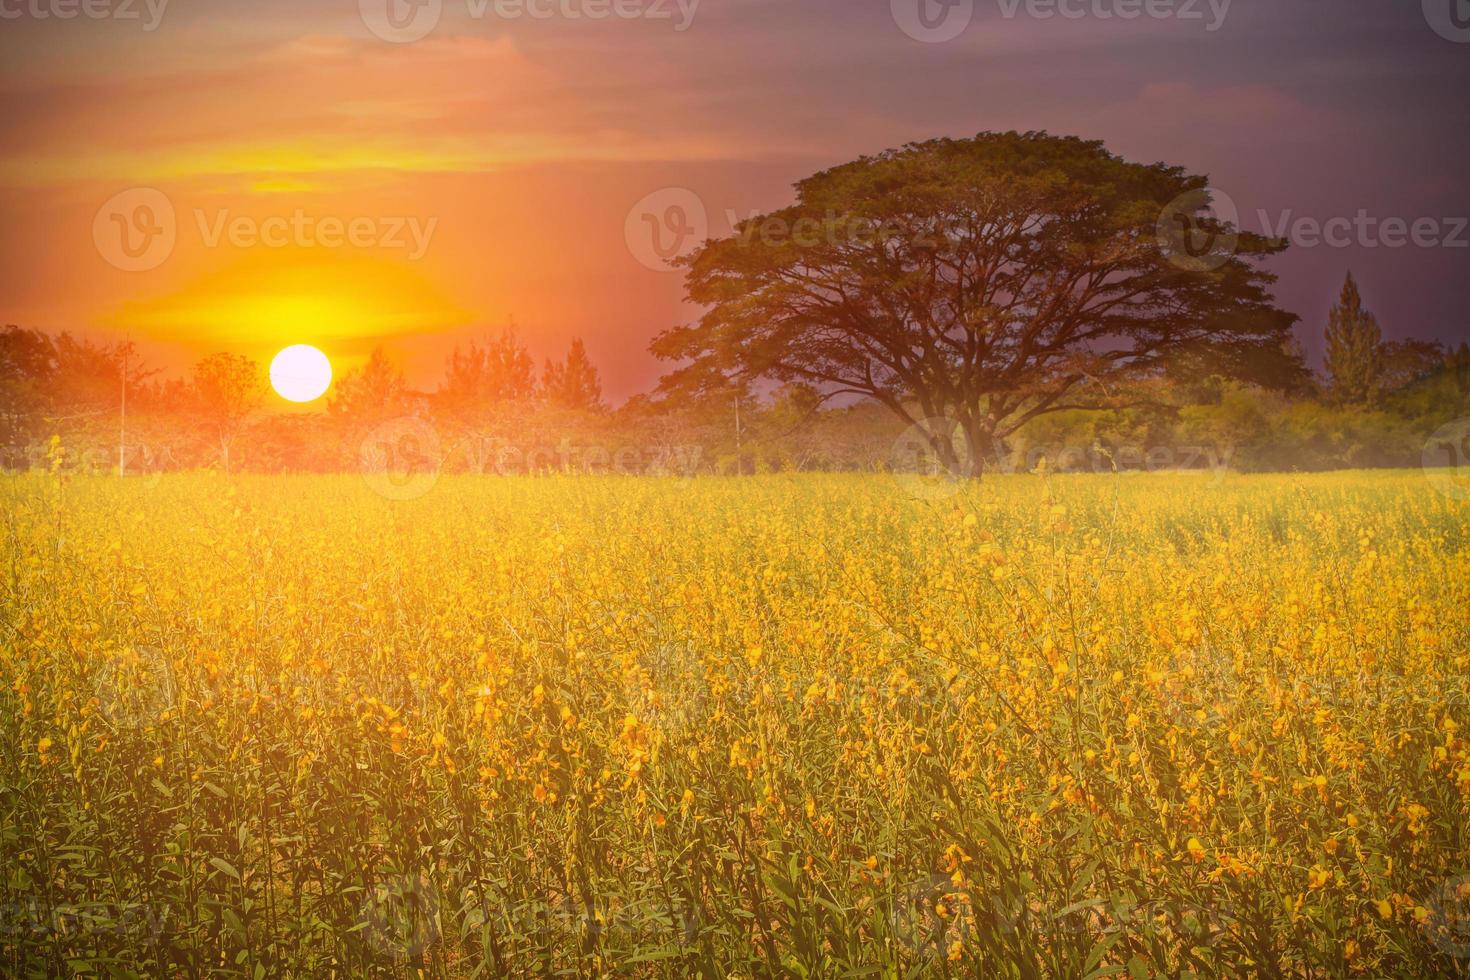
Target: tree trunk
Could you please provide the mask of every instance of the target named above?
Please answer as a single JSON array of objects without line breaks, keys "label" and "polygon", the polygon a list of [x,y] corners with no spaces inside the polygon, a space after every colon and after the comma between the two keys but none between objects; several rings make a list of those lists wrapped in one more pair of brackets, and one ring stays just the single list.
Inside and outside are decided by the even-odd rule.
[{"label": "tree trunk", "polygon": [[959,424],[963,434],[966,458],[963,462],[965,469],[964,475],[978,480],[982,477],[986,469],[1001,462],[1002,443],[994,434],[993,429],[982,419],[971,414],[962,417]]},{"label": "tree trunk", "polygon": [[[933,456],[932,475],[946,475],[952,478],[959,478],[967,475],[968,468],[957,445],[955,424],[946,416],[936,416],[919,423]],[[922,465],[922,461],[916,460],[916,464]]]}]

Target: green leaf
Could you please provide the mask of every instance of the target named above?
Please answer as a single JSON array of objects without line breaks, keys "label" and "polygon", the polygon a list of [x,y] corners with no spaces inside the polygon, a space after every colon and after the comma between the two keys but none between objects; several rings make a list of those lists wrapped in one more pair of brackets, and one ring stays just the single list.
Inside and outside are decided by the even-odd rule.
[{"label": "green leaf", "polygon": [[216,857],[212,857],[209,862],[216,868],[239,882],[241,876],[235,867],[228,862],[221,858]]}]

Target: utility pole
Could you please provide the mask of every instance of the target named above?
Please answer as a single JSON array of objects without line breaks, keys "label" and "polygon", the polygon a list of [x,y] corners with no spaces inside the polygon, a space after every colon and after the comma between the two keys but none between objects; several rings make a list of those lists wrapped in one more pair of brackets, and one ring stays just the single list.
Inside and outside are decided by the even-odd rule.
[{"label": "utility pole", "polygon": [[125,477],[126,457],[126,403],[128,362],[130,351],[130,341],[125,340],[122,349],[121,380],[119,430],[119,442],[118,473],[120,477]]},{"label": "utility pole", "polygon": [[735,416],[736,472],[736,476],[743,475],[743,461],[742,452],[740,404],[740,395],[737,391],[734,402]]}]

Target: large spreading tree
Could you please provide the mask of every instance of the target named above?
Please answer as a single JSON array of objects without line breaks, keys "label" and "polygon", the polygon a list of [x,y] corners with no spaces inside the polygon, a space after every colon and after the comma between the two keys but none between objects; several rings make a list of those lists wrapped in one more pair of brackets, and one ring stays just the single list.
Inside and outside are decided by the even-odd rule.
[{"label": "large spreading tree", "polygon": [[685,259],[689,298],[707,309],[698,322],[666,331],[653,342],[655,355],[684,363],[664,380],[666,389],[713,387],[738,379],[809,384],[828,397],[854,394],[873,398],[928,435],[937,456],[951,467],[971,467],[1001,454],[1006,439],[1033,417],[1066,409],[1107,407],[1178,365],[1270,383],[1300,376],[1300,365],[1288,347],[1295,316],[1276,308],[1269,289],[1276,278],[1255,264],[1286,244],[1241,231],[1213,213],[1206,179],[1173,166],[1128,163],[1094,142],[1039,133],[1005,133],[914,144],[824,171],[798,183],[796,204],[740,223],[729,237],[708,241]]}]

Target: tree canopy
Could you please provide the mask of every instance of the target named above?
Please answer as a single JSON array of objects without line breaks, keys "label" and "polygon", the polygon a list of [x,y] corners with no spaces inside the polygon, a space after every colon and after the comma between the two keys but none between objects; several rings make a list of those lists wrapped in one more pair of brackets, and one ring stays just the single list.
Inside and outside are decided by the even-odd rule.
[{"label": "tree canopy", "polygon": [[[1255,264],[1286,244],[1241,231],[1211,213],[1207,179],[1171,165],[1127,163],[1094,141],[1015,132],[913,144],[823,171],[797,184],[794,205],[741,223],[729,237],[708,241],[686,258],[688,298],[707,309],[697,322],[665,331],[652,344],[655,355],[685,363],[666,378],[666,388],[710,386],[736,377],[811,384],[825,397],[851,393],[874,399],[911,424],[942,418],[958,428],[971,461],[991,458],[1021,425],[1049,411],[1117,405],[1126,382],[1159,376],[1181,359],[1244,380],[1271,383],[1302,372],[1287,344],[1296,316],[1277,308],[1269,290],[1276,278]],[[948,433],[937,427],[930,436],[938,456],[960,465]]]},{"label": "tree canopy", "polygon": [[1379,396],[1385,364],[1381,330],[1375,316],[1364,308],[1356,281],[1349,271],[1338,302],[1331,310],[1324,338],[1325,343],[1324,364],[1328,375],[1331,393],[1337,400],[1347,403],[1374,403]]}]

